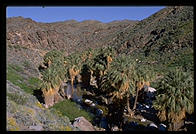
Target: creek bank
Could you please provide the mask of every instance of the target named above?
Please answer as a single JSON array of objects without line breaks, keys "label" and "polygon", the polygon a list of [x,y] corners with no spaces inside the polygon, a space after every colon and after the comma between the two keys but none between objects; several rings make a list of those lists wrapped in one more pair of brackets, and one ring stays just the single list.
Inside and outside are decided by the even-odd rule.
[{"label": "creek bank", "polygon": [[[123,116],[124,122],[122,128],[113,124],[109,124],[107,118],[108,110],[107,106],[103,105],[103,101],[102,101],[104,97],[99,97],[85,90],[80,89],[82,88],[80,84],[74,84],[73,90],[74,90],[71,100],[77,103],[78,107],[87,111],[91,113],[95,116],[92,122],[92,125],[97,128],[108,131],[127,131],[140,130],[141,128],[145,130],[151,130],[152,128],[158,130],[158,127],[154,127],[160,125],[156,125],[157,123],[148,118],[146,118],[150,113],[151,117],[149,118],[154,118],[156,110],[155,112],[152,107],[152,100],[154,97],[154,93],[156,89],[149,87],[145,87],[146,96],[144,96],[144,104],[139,102],[137,104],[137,109],[136,113],[138,114],[136,119],[132,119],[128,116]],[[71,93],[72,87],[70,83],[67,83],[64,91],[66,95],[67,96],[71,95]],[[124,115],[128,114],[126,109],[124,109],[124,110]],[[162,128],[162,130],[167,130],[163,128]],[[153,122],[154,126],[152,124]]]}]

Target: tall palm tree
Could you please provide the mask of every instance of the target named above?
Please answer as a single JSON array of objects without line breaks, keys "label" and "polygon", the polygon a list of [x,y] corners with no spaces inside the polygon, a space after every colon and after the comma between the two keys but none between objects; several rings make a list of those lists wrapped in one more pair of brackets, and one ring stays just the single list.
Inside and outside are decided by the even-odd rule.
[{"label": "tall palm tree", "polygon": [[[114,60],[111,65],[111,67],[107,74],[104,76],[101,89],[104,90],[105,90],[112,96],[111,99],[115,99],[117,102],[118,105],[118,101],[124,100],[125,98],[129,98],[130,94],[134,94],[134,88],[130,88],[132,87],[131,82],[131,78],[134,71],[134,62],[131,58],[131,57],[123,55],[121,55],[115,59]],[[130,108],[129,107],[129,103],[127,99],[127,101],[128,109],[130,113],[132,112]],[[122,104],[122,106],[125,106],[127,104]]]},{"label": "tall palm tree", "polygon": [[49,52],[44,56],[44,61],[45,63],[49,63],[50,61],[50,66],[49,64],[48,68],[44,69],[41,73],[43,77],[42,78],[42,83],[41,88],[45,99],[45,103],[50,103],[52,106],[54,101],[54,96],[58,96],[58,91],[60,86],[62,82],[65,78],[65,75],[66,71],[65,67],[63,63],[64,58],[62,53],[59,51],[54,50]]},{"label": "tall palm tree", "polygon": [[186,112],[190,114],[193,113],[194,109],[194,98],[193,96],[194,92],[193,83],[193,79],[189,73],[187,72],[182,72],[182,69],[178,69],[176,68],[175,70],[171,70],[159,83],[158,92],[158,96],[156,96],[156,100],[153,103],[154,108],[158,110],[158,116],[160,119],[160,121],[167,121],[169,124],[169,130],[176,130],[180,127],[177,127],[179,122],[182,122],[186,115]]},{"label": "tall palm tree", "polygon": [[117,56],[116,55],[115,53],[116,53],[114,49],[110,47],[105,47],[107,48],[102,48],[97,51],[96,56],[93,57],[95,58],[91,60],[88,64],[88,66],[93,73],[93,74],[96,78],[98,89],[100,88],[101,84],[101,80],[103,76],[104,75],[106,74],[110,67],[111,62],[112,64],[113,57]]},{"label": "tall palm tree", "polygon": [[55,67],[54,69],[51,65],[48,69],[43,72],[43,78],[42,82],[43,80],[41,87],[45,100],[45,102],[46,104],[51,106],[53,105],[55,100],[54,101],[54,96],[58,96],[58,92],[60,85],[62,81],[60,76],[59,76],[57,71]]},{"label": "tall palm tree", "polygon": [[146,65],[144,65],[138,64],[135,68],[135,70],[132,75],[131,82],[132,84],[130,85],[134,86],[132,87],[136,89],[136,94],[134,103],[133,110],[137,109],[136,108],[136,105],[138,100],[138,96],[139,92],[144,86],[145,85],[149,86],[150,85],[150,81],[154,80],[155,78],[155,73],[152,69],[152,68]]},{"label": "tall palm tree", "polygon": [[68,63],[70,64],[67,64],[68,71],[71,82],[72,88],[72,96],[74,92],[73,86],[74,88],[74,81],[76,77],[80,72],[82,67],[82,63],[81,56],[79,53],[75,53],[71,55],[68,57]]}]

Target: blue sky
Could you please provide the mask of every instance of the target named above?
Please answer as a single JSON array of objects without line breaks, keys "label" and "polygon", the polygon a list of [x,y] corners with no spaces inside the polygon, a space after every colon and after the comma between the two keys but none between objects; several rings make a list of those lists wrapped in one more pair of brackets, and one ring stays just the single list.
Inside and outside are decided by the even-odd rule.
[{"label": "blue sky", "polygon": [[71,20],[83,21],[86,20],[97,20],[106,23],[116,20],[122,20],[126,19],[131,20],[141,20],[146,18],[158,11],[166,7],[164,6],[106,6],[102,7],[96,6],[87,6],[79,7],[81,6],[73,7],[69,6],[61,7],[43,7],[45,8],[39,7],[10,7],[12,6],[6,8],[6,16],[9,17],[14,17],[21,16],[25,18],[30,18],[38,22],[53,22]]}]

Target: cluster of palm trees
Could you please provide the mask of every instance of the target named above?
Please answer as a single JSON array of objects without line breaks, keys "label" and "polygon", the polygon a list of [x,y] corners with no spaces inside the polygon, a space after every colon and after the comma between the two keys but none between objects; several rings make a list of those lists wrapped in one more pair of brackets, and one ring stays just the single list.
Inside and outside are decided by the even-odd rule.
[{"label": "cluster of palm trees", "polygon": [[[44,64],[48,67],[42,71],[42,86],[41,88],[45,98],[50,98],[51,94],[53,93],[57,95],[62,82],[70,81],[72,86],[72,94],[73,92],[73,86],[74,82],[77,82],[76,76],[81,75],[82,85],[83,83],[87,89],[90,85],[91,77],[95,77],[97,84],[97,90],[99,91],[99,95],[106,96],[110,100],[112,100],[113,105],[123,110],[126,106],[130,116],[134,116],[135,110],[137,105],[139,91],[146,85],[150,86],[150,81],[152,81],[156,78],[155,72],[151,66],[146,65],[137,63],[135,59],[130,56],[122,54],[118,54],[111,46],[106,48],[94,49],[90,49],[83,52],[77,52],[72,54],[68,56],[64,56],[62,52],[54,50],[48,53],[44,57]],[[191,113],[193,112],[193,82],[192,75],[186,75],[189,73],[184,73],[180,71],[173,71],[161,80],[161,84],[159,82],[158,93],[154,102],[154,108],[158,110],[158,116],[162,122],[166,120],[174,124],[185,118],[186,112]],[[134,102],[130,106],[130,97],[134,98]],[[45,99],[45,103],[51,103],[49,99]],[[170,128],[174,131],[174,126]],[[110,110],[115,112],[115,109]]]},{"label": "cluster of palm trees", "polygon": [[156,97],[156,99],[153,104],[154,108],[158,110],[158,117],[159,117],[161,121],[165,121],[169,123],[169,130],[176,130],[180,128],[182,126],[177,124],[180,124],[186,116],[186,113],[191,114],[194,112],[194,93],[193,78],[191,74],[187,72],[183,72],[181,68],[177,68],[175,69],[170,71],[164,78],[159,81],[158,94]]}]

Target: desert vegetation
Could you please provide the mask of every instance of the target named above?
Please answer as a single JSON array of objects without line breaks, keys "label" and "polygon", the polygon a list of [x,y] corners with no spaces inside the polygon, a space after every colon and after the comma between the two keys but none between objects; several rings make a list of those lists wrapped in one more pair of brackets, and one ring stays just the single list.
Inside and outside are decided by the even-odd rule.
[{"label": "desert vegetation", "polygon": [[[8,29],[8,35],[7,35],[9,55],[14,54],[7,64],[7,79],[8,87],[7,97],[9,109],[9,113],[17,113],[17,115],[8,114],[8,120],[9,130],[19,130],[19,124],[25,120],[32,126],[31,119],[37,117],[33,124],[38,124],[36,130],[57,130],[62,131],[79,130],[69,124],[76,122],[75,119],[82,116],[95,126],[109,131],[120,130],[147,130],[160,129],[153,123],[160,124],[165,124],[164,130],[175,131],[187,129],[185,122],[194,115],[194,89],[193,35],[193,7],[183,6],[185,7],[168,7],[141,21],[135,22],[128,21],[103,24],[97,21],[85,21],[80,23],[75,21],[63,22],[47,24],[36,23],[30,19],[23,21],[21,23],[28,21],[29,25],[29,29],[23,26],[24,31],[30,32],[35,31],[31,36],[25,34],[24,38],[29,38],[30,46],[25,46],[24,42],[28,41],[20,41],[21,37],[15,39],[14,32],[9,31],[13,29],[12,25]],[[18,25],[23,18],[8,18],[8,24],[12,23],[11,19],[16,19],[14,26]],[[34,60],[32,55],[36,55],[38,60]],[[34,42],[38,44],[34,49],[33,46]],[[20,108],[24,117],[20,115]],[[25,59],[22,55],[29,56]],[[52,26],[54,30],[48,29]],[[34,107],[38,112],[36,115]],[[61,32],[62,27],[66,27]],[[70,33],[65,32],[70,29]],[[75,33],[78,29],[78,34]],[[39,101],[34,97],[36,96]]]}]

